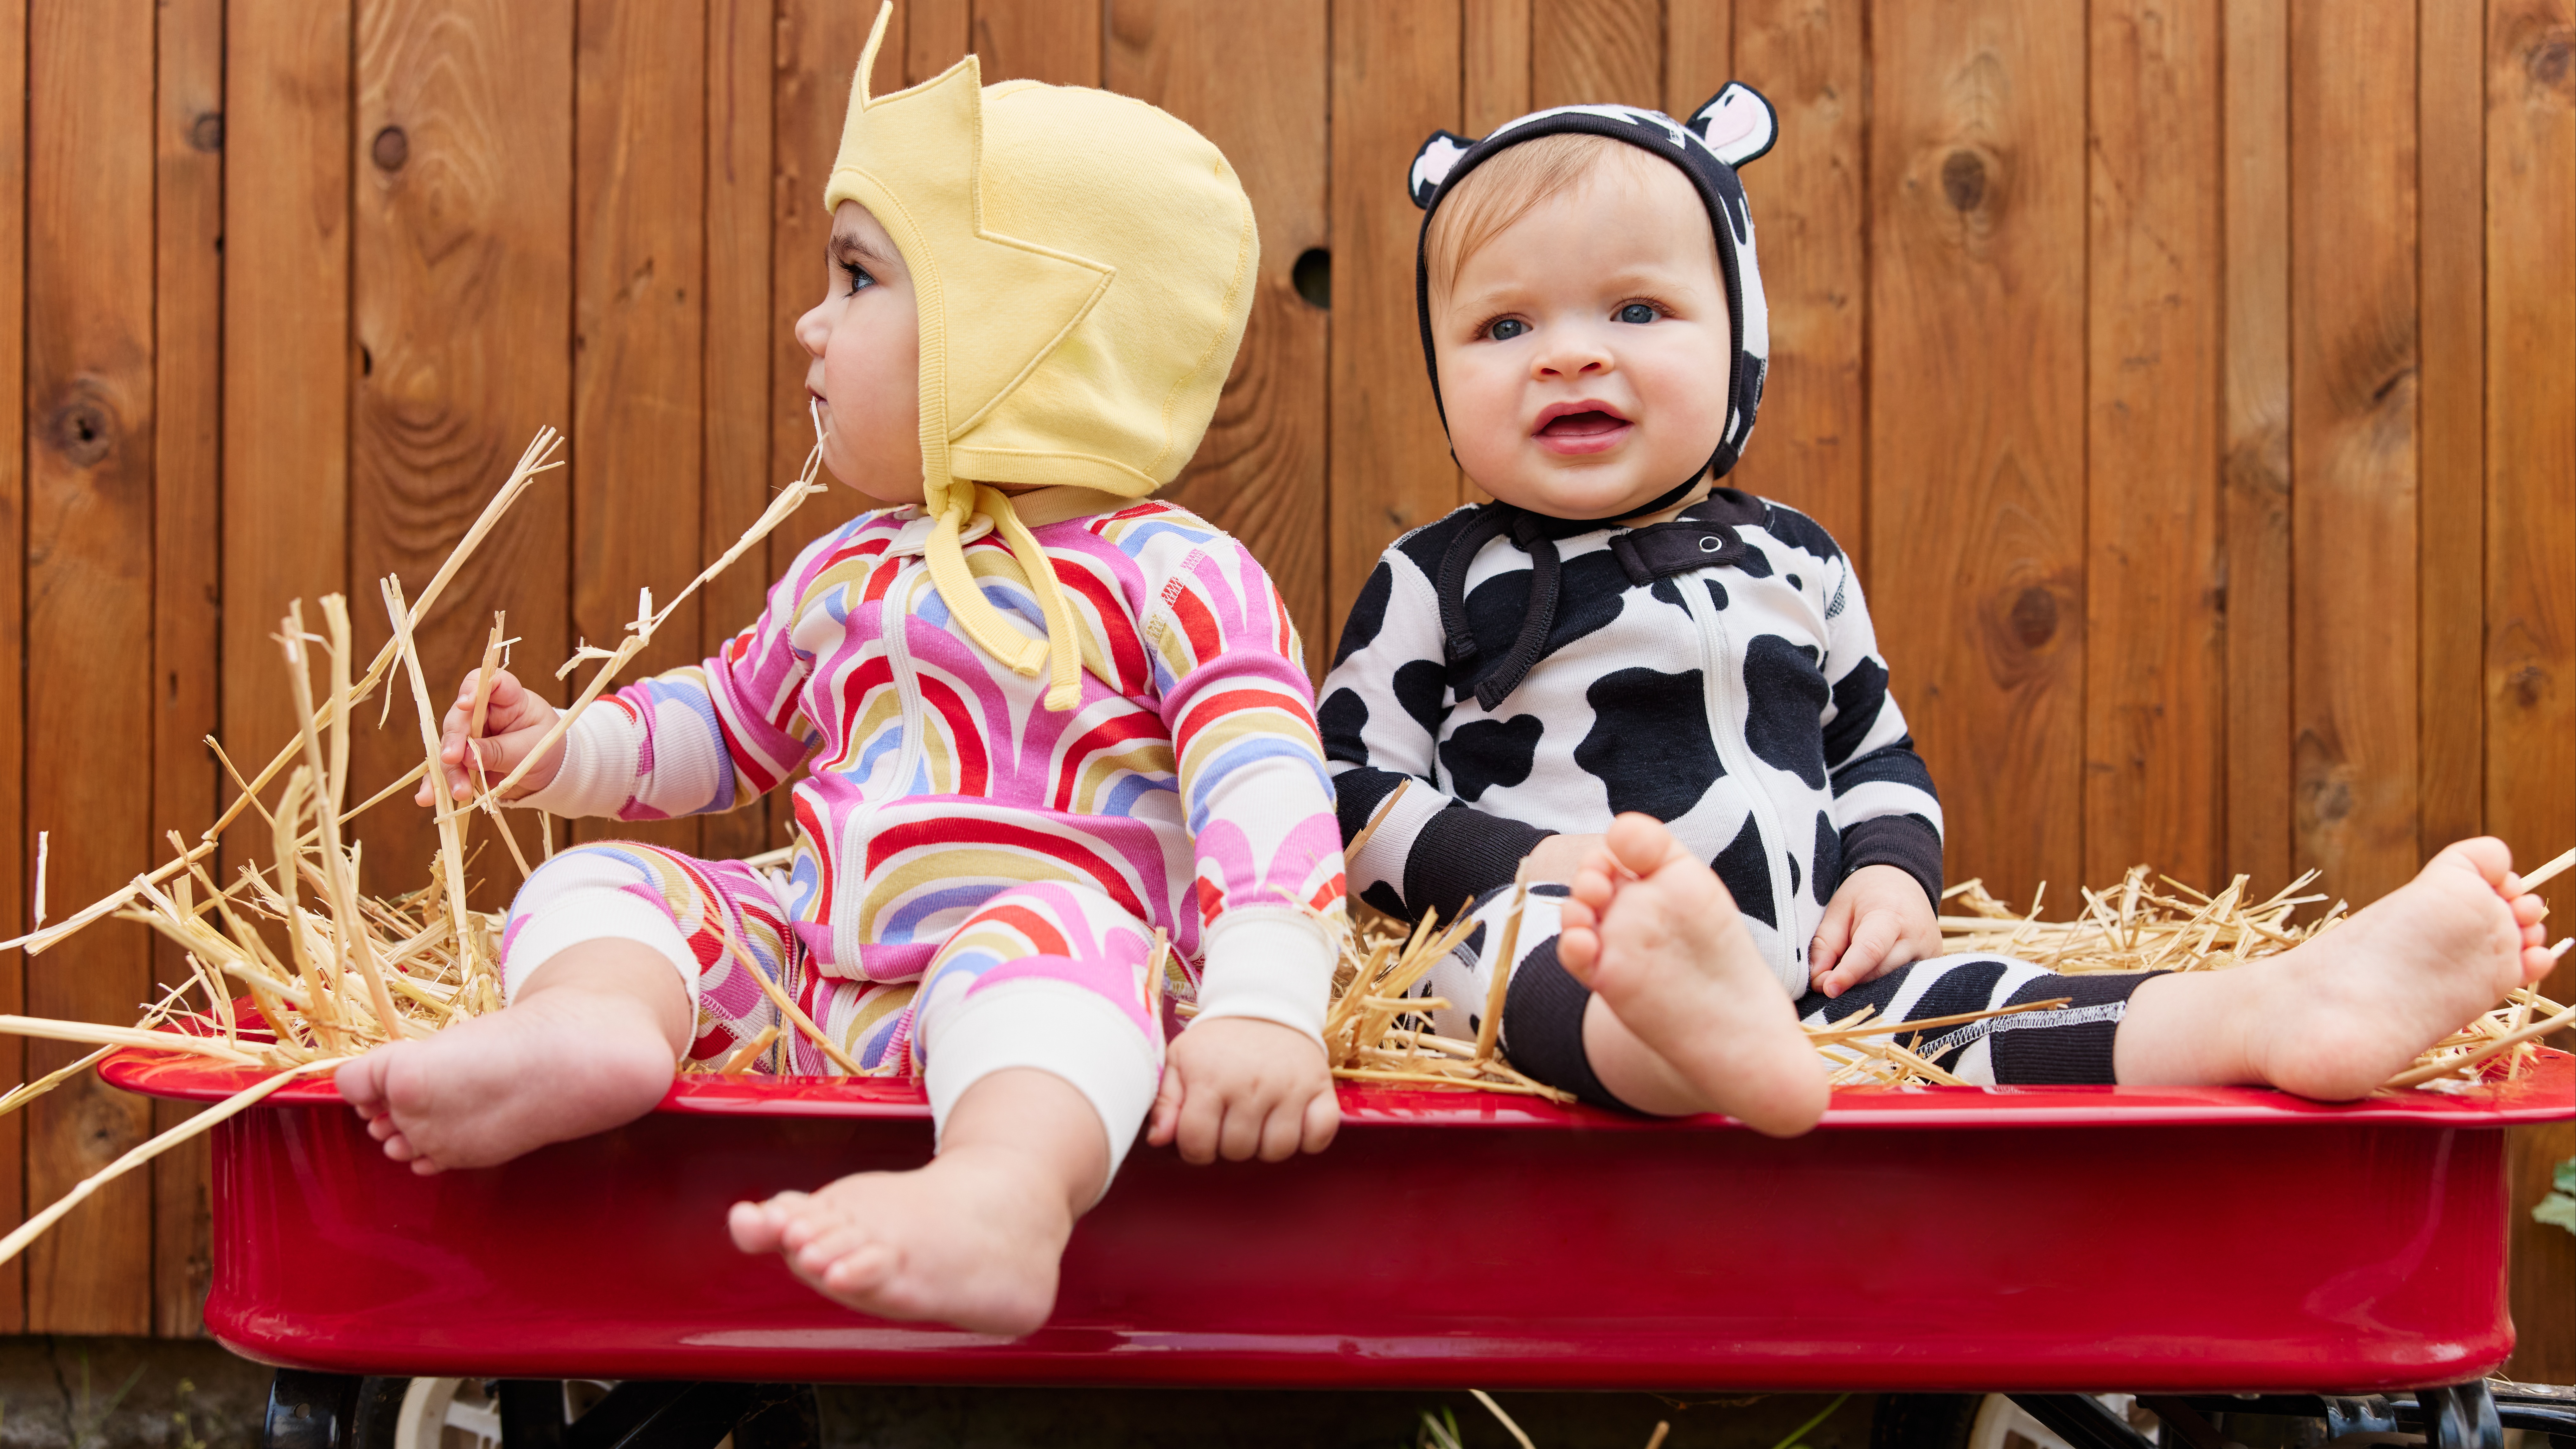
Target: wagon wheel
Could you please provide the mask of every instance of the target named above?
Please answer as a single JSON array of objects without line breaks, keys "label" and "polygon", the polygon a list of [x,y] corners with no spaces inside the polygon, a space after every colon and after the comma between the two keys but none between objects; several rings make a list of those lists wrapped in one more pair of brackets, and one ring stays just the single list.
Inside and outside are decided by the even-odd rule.
[{"label": "wagon wheel", "polygon": [[576,1380],[570,1381],[371,1377],[363,1379],[286,1370],[273,1383],[263,1439],[264,1449],[717,1449],[815,1449],[819,1442],[818,1405],[811,1385]]}]

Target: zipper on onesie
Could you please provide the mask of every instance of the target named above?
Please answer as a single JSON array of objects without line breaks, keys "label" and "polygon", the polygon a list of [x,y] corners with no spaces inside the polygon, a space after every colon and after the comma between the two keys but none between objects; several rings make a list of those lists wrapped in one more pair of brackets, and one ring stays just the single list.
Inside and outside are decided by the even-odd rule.
[{"label": "zipper on onesie", "polygon": [[1749,750],[1735,722],[1749,716],[1749,702],[1743,698],[1740,667],[1724,619],[1706,593],[1704,571],[1675,577],[1686,608],[1699,628],[1703,656],[1704,702],[1712,741],[1727,773],[1737,780],[1748,801],[1752,821],[1765,854],[1766,873],[1772,884],[1775,945],[1765,954],[1782,982],[1804,974],[1800,948],[1792,943],[1797,927],[1793,896],[1783,872],[1785,838],[1770,793],[1759,785]]}]

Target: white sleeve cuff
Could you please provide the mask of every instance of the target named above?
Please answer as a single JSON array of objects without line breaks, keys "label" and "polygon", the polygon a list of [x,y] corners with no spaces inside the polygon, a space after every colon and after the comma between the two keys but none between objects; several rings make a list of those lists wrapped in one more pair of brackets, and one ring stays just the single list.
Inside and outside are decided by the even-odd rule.
[{"label": "white sleeve cuff", "polygon": [[1227,912],[1208,928],[1195,1023],[1213,1019],[1242,1018],[1268,1021],[1295,1030],[1320,1043],[1338,954],[1324,923],[1302,911],[1286,907],[1252,907]]},{"label": "white sleeve cuff", "polygon": [[594,704],[577,718],[563,740],[564,756],[555,778],[543,788],[507,803],[564,817],[604,817],[616,815],[634,793],[642,739],[623,710]]}]

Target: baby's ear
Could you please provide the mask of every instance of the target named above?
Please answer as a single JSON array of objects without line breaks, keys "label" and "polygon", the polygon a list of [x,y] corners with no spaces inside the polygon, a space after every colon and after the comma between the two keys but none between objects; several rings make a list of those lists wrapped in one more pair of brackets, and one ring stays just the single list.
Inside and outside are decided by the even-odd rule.
[{"label": "baby's ear", "polygon": [[1737,169],[1769,152],[1777,139],[1777,115],[1767,99],[1742,82],[1731,82],[1686,123],[1720,160]]},{"label": "baby's ear", "polygon": [[1415,206],[1427,210],[1436,194],[1473,141],[1442,130],[1434,133],[1418,151],[1409,175],[1409,190]]}]

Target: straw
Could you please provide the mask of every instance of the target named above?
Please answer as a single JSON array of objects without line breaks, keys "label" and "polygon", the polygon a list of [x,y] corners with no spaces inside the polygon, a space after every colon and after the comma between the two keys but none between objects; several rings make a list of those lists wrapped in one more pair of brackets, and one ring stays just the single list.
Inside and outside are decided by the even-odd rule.
[{"label": "straw", "polygon": [[326,1059],[294,1066],[239,1093],[131,1149],[114,1162],[80,1182],[62,1198],[27,1220],[0,1242],[0,1264],[10,1260],[101,1187],[177,1145],[206,1132],[301,1077],[341,1063],[340,1059]]}]

